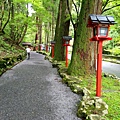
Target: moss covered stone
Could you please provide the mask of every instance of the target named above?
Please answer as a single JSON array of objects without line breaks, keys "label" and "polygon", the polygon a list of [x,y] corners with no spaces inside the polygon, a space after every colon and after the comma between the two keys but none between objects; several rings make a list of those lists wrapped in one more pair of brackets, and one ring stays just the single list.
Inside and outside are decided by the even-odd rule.
[{"label": "moss covered stone", "polygon": [[82,95],[84,95],[82,101],[81,100],[78,108],[77,116],[78,115],[80,117],[85,118],[87,120],[102,120],[105,115],[108,114],[108,106],[101,98],[97,97],[92,97],[90,96],[90,92],[85,88],[84,87],[83,92],[84,94]]}]

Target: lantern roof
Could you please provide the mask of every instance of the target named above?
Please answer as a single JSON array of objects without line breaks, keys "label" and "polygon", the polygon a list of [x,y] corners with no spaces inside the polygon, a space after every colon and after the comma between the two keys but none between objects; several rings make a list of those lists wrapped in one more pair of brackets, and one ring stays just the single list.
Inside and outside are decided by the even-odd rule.
[{"label": "lantern roof", "polygon": [[70,36],[63,36],[63,39],[66,40],[72,40],[72,37]]},{"label": "lantern roof", "polygon": [[25,46],[31,46],[33,45],[29,42],[23,42],[22,45]]},{"label": "lantern roof", "polygon": [[51,41],[51,44],[55,44],[57,42],[55,41]]},{"label": "lantern roof", "polygon": [[107,24],[111,25],[116,24],[116,23],[113,16],[106,16],[100,15],[90,14],[89,17],[89,21],[88,26],[92,24]]}]

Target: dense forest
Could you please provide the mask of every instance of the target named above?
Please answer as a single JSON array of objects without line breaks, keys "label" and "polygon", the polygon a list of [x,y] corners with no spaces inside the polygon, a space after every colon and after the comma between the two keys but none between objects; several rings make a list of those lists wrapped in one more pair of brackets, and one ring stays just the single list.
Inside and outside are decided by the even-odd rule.
[{"label": "dense forest", "polygon": [[119,14],[120,7],[120,1],[118,0],[112,1],[114,0],[87,0],[89,1],[83,0],[65,0],[67,1],[61,0],[35,0],[37,1],[29,0],[2,0],[0,3],[0,30],[0,58],[5,55],[13,53],[20,50],[17,49],[22,49],[21,47],[23,42],[30,42],[34,46],[38,46],[42,43],[49,45],[51,40],[56,41],[55,52],[55,58],[53,59],[60,61],[64,60],[64,52],[65,52],[62,41],[62,36],[72,36],[73,40],[74,40],[73,45],[73,49],[71,62],[68,68],[68,73],[75,75],[81,75],[83,76],[88,74],[94,73],[95,69],[95,62],[96,46],[97,46],[95,42],[92,43],[88,40],[91,36],[91,31],[86,27],[89,14],[100,14],[113,16],[118,24],[111,26],[109,35],[114,39],[111,41],[104,42],[104,53],[116,55],[120,54],[119,48],[120,50],[120,26],[119,28],[120,20],[119,21],[120,13]]}]

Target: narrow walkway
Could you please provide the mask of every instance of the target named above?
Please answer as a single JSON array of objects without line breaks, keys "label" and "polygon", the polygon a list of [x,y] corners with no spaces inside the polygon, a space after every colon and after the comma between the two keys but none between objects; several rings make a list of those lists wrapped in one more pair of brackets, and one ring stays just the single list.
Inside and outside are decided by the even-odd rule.
[{"label": "narrow walkway", "polygon": [[14,67],[10,70],[9,70],[0,77],[0,120],[82,120],[76,116],[76,105],[80,98],[81,97],[71,92],[70,88],[69,88],[65,85],[61,83],[61,79],[57,72],[57,68],[52,68],[52,66],[50,62],[46,60],[44,60],[44,56],[34,52],[32,52],[31,55],[31,59],[29,60],[25,60],[20,63]]}]

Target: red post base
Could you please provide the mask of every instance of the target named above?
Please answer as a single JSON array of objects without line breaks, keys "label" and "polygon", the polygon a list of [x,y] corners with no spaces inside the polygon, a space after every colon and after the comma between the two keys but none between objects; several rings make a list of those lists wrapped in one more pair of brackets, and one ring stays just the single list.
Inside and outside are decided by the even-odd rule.
[{"label": "red post base", "polygon": [[46,45],[46,52],[48,52],[48,45]]},{"label": "red post base", "polygon": [[102,75],[102,45],[103,41],[101,40],[102,41],[98,41],[98,49],[97,62],[97,69],[96,82],[96,96],[100,97],[101,95],[101,88],[102,84],[101,86],[102,82],[102,79],[101,81]]},{"label": "red post base", "polygon": [[40,52],[42,50],[42,46],[40,44]]},{"label": "red post base", "polygon": [[38,51],[38,46],[37,47],[36,45],[35,50]]},{"label": "red post base", "polygon": [[54,46],[52,46],[52,58],[54,58]]},{"label": "red post base", "polygon": [[68,46],[66,46],[66,67],[68,67]]}]

